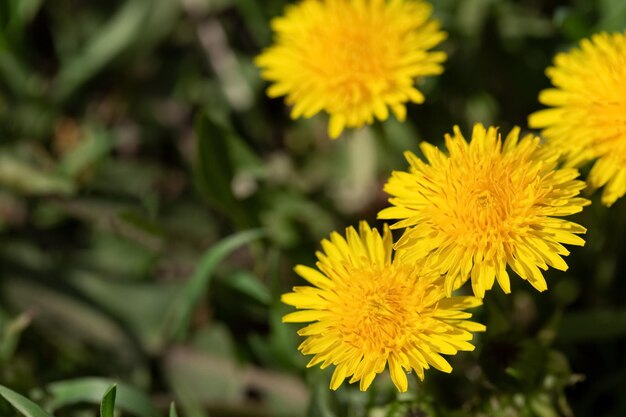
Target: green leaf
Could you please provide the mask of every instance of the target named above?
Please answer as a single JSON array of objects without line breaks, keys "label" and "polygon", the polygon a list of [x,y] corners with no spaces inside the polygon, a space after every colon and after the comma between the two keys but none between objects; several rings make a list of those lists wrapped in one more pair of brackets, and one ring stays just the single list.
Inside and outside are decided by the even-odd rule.
[{"label": "green leaf", "polygon": [[172,402],[170,406],[169,417],[178,417],[178,415],[176,409],[175,404]]},{"label": "green leaf", "polygon": [[75,189],[73,183],[66,178],[60,175],[51,175],[51,173],[41,170],[37,167],[10,154],[3,154],[0,158],[0,186],[8,188],[25,195],[66,195],[74,193]]},{"label": "green leaf", "polygon": [[30,400],[23,396],[3,386],[0,386],[0,395],[6,400],[17,410],[26,417],[52,417],[46,413],[38,406]]},{"label": "green leaf", "polygon": [[4,0],[0,8],[0,24],[4,26],[6,25],[5,32],[9,33],[13,30],[19,29],[23,29],[24,25],[30,22],[36,14],[43,2],[43,0]]},{"label": "green leaf", "polygon": [[[44,91],[45,82],[33,71],[32,66],[25,62],[24,57],[27,48],[24,41],[27,27],[32,21],[42,4],[44,0],[3,0],[0,4],[0,80],[4,81],[2,87],[10,89],[18,98],[36,98],[41,96]],[[18,113],[15,108],[11,108],[12,114]],[[21,109],[28,107],[22,104]]]},{"label": "green leaf", "polygon": [[169,36],[179,21],[183,2],[179,0],[149,0],[145,2],[151,6],[150,11],[147,17],[146,24],[139,33],[135,42],[132,46],[131,52],[144,53],[158,45],[163,39]]},{"label": "green leaf", "polygon": [[[115,395],[113,399],[121,409],[140,417],[154,417],[158,415],[158,411],[149,398],[141,391],[131,386],[117,383],[113,380],[101,378],[83,378],[56,382],[48,385],[47,389],[52,395],[52,399],[49,404],[51,410],[55,410],[64,406],[82,402],[97,404],[106,401],[106,395],[110,394],[111,384],[116,384]],[[105,400],[101,399],[105,396]]]},{"label": "green leaf", "polygon": [[102,400],[100,407],[100,417],[114,417],[115,405],[116,391],[117,389],[114,383],[106,392]]},{"label": "green leaf", "polygon": [[257,210],[250,209],[250,200],[244,204],[234,196],[232,184],[236,173],[235,160],[239,159],[247,162],[251,160],[248,150],[239,137],[222,121],[215,115],[209,115],[205,112],[198,115],[195,123],[196,145],[196,160],[194,166],[194,177],[197,188],[201,194],[205,198],[224,215],[229,217],[235,225],[242,229],[254,227],[258,224],[256,217]]},{"label": "green leaf", "polygon": [[234,273],[229,277],[224,280],[225,284],[241,293],[245,294],[262,304],[268,305],[272,302],[272,297],[270,292],[266,285],[260,281],[256,276],[248,271],[242,270]]},{"label": "green leaf", "polygon": [[291,190],[279,190],[271,196],[270,206],[262,213],[263,224],[271,240],[284,248],[292,248],[302,241],[302,230],[303,226],[314,238],[325,236],[333,230],[333,219],[331,214],[317,202]]},{"label": "green leaf", "polygon": [[624,28],[624,24],[626,17],[626,2],[619,0],[600,0],[598,3],[599,10],[601,17],[595,28],[595,31],[622,31]]},{"label": "green leaf", "polygon": [[166,333],[174,340],[182,340],[186,335],[192,313],[194,309],[207,289],[209,285],[215,269],[224,258],[241,246],[251,242],[264,236],[264,232],[259,229],[253,229],[234,234],[208,249],[203,256],[193,275],[181,292],[180,296],[175,300],[165,328]]},{"label": "green leaf", "polygon": [[29,22],[33,19],[40,8],[44,0],[14,0],[16,14],[16,18],[23,22]]},{"label": "green leaf", "polygon": [[41,80],[28,70],[26,65],[7,48],[6,41],[3,37],[0,31],[0,78],[3,82],[13,93],[19,97],[31,97],[41,91]]},{"label": "green leaf", "polygon": [[237,203],[232,191],[230,184],[234,174],[230,153],[227,146],[228,136],[228,131],[222,124],[202,112],[196,118],[195,130],[196,136],[197,158],[195,169],[196,186],[205,198],[225,212]]},{"label": "green leaf", "polygon": [[137,0],[132,0],[124,3],[124,5],[106,25],[102,30],[96,31],[93,37],[87,41],[85,50],[73,57],[62,67],[56,82],[54,95],[59,100],[63,100],[70,95],[79,87],[93,76],[113,59],[130,46],[135,39],[144,29],[144,24],[153,6],[151,1]]},{"label": "green leaf", "polygon": [[[137,362],[136,346],[118,323],[91,304],[71,296],[26,279],[21,276],[17,276],[5,281],[2,288],[3,296],[10,301],[14,309],[35,311],[39,313],[34,317],[40,331],[52,338],[69,342],[83,341],[87,340],[100,348],[118,352],[118,358],[125,358]],[[98,395],[97,404],[101,399],[102,395],[108,386],[105,386]],[[64,326],[57,325],[64,322]],[[40,265],[45,268],[46,264]]]},{"label": "green leaf", "polygon": [[13,355],[18,344],[21,334],[29,325],[32,319],[32,315],[28,313],[23,313],[17,317],[12,319],[5,323],[0,317],[0,363],[3,362],[9,361]]},{"label": "green leaf", "polygon": [[158,352],[165,342],[163,332],[163,321],[167,311],[164,311],[163,305],[169,305],[179,292],[181,286],[177,283],[139,283],[119,281],[106,279],[106,275],[101,275],[88,271],[68,271],[69,281],[84,294],[93,300],[97,300],[97,304],[116,317],[125,324],[145,350],[149,352]]},{"label": "green leaf", "polygon": [[239,12],[240,12],[248,28],[253,34],[256,41],[262,45],[267,45],[270,43],[272,34],[271,35],[270,27],[264,16],[267,12],[265,4],[246,0],[236,0]]}]

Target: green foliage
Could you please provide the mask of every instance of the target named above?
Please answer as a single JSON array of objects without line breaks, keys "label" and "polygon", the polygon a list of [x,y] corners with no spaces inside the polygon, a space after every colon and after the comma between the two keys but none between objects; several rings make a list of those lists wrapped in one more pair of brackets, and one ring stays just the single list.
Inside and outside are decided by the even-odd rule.
[{"label": "green foliage", "polygon": [[152,417],[159,414],[149,398],[145,394],[133,387],[125,384],[119,384],[111,380],[99,378],[86,378],[73,380],[64,380],[50,384],[45,388],[50,395],[47,405],[48,409],[54,411],[71,405],[85,402],[96,404],[100,403],[101,417],[105,417],[105,412],[111,414],[116,407],[129,412],[138,417]]},{"label": "green foliage", "polygon": [[169,417],[178,417],[178,415],[174,404],[173,402],[170,406],[170,408]]},{"label": "green foliage", "polygon": [[525,126],[527,114],[540,108],[536,94],[549,83],[543,72],[554,54],[599,30],[623,30],[626,25],[626,3],[621,0],[584,1],[433,0],[434,11],[450,37],[441,47],[449,56],[443,75],[420,82],[427,102],[410,107],[406,124],[392,119],[349,134],[337,142],[326,139],[326,116],[291,121],[283,101],[268,99],[252,58],[271,42],[270,18],[283,12],[288,0],[117,0],[106,2],[0,0],[0,398],[0,416],[51,417],[103,416],[176,417],[232,416],[471,417],[626,415],[623,354],[626,331],[624,293],[626,201],[619,201],[609,210],[595,203],[574,219],[588,228],[586,248],[572,249],[568,272],[548,272],[549,291],[539,295],[518,279],[510,296],[492,290],[476,317],[490,329],[478,337],[477,350],[452,357],[452,375],[429,370],[423,383],[410,376],[410,394],[399,396],[383,374],[366,394],[346,385],[335,392],[328,390],[329,370],[306,369],[307,360],[298,351],[297,327],[280,321],[289,308],[280,303],[280,294],[301,283],[291,270],[298,263],[313,265],[320,239],[361,219],[373,220],[388,198],[380,189],[392,169],[405,169],[402,151],[417,150],[420,139],[438,144],[455,123],[466,129],[475,122]]},{"label": "green foliage", "polygon": [[0,386],[0,395],[25,417],[50,417],[50,415],[46,413],[34,403],[25,397],[3,386]]},{"label": "green foliage", "polygon": [[[127,410],[134,415],[140,417],[154,417],[159,414],[150,401],[144,394],[131,387],[122,385],[119,398],[117,395],[118,387],[115,383],[102,379],[91,378],[82,380],[67,381],[51,384],[48,388],[51,396],[46,407],[53,411],[57,409],[74,403],[83,402],[99,404],[100,412],[100,417],[112,417],[116,415],[115,411],[118,406],[122,409]],[[52,417],[29,399],[5,387],[0,386],[0,396],[5,400],[25,417]],[[170,406],[169,417],[177,417],[174,402]]]},{"label": "green foliage", "polygon": [[259,238],[264,234],[259,230],[247,231],[231,236],[208,250],[201,259],[194,274],[189,280],[187,285],[183,288],[179,297],[173,302],[171,317],[171,324],[166,325],[166,332],[170,332],[170,337],[177,341],[185,337],[192,313],[204,293],[206,293],[213,271],[222,259],[239,246]]},{"label": "green foliage", "polygon": [[20,339],[22,333],[28,326],[30,324],[31,318],[27,313],[23,313],[16,317],[7,317],[4,312],[0,311],[0,366],[9,362],[14,354]]},{"label": "green foliage", "polygon": [[115,400],[116,392],[116,386],[112,385],[106,392],[100,406],[100,417],[113,417],[114,415]]}]

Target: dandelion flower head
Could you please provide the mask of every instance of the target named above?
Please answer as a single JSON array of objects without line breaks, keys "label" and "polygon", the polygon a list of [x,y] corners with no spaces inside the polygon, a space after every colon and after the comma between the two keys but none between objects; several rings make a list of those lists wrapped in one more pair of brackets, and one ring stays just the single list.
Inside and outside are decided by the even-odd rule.
[{"label": "dandelion flower head", "polygon": [[282,301],[300,310],[283,317],[284,322],[313,322],[297,332],[306,338],[299,348],[306,355],[314,355],[307,367],[321,364],[321,368],[336,365],[329,388],[336,390],[347,377],[350,383],[360,381],[360,390],[367,390],[374,378],[388,366],[392,380],[398,390],[404,392],[409,387],[406,372],[414,371],[420,379],[424,379],[424,370],[431,366],[444,372],[451,372],[451,366],[440,354],[454,355],[459,351],[470,351],[475,348],[470,342],[473,331],[485,331],[483,325],[467,320],[472,315],[462,310],[480,305],[482,300],[469,296],[446,298],[442,278],[431,271],[426,273],[414,264],[403,263],[401,257],[392,258],[392,238],[387,226],[382,235],[362,221],[358,232],[352,227],[347,229],[344,237],[335,232],[326,240],[322,241],[323,252],[318,252],[317,269],[300,265],[294,270],[312,285],[294,287],[293,292],[283,295]]},{"label": "dandelion flower head", "polygon": [[256,63],[262,70],[262,77],[272,83],[268,90],[269,97],[286,96],[286,103],[292,106],[291,117],[295,119],[301,117],[309,118],[322,111],[330,116],[328,131],[330,138],[337,138],[345,127],[356,128],[373,122],[374,118],[387,120],[390,109],[400,121],[405,119],[407,102],[422,103],[425,97],[414,85],[421,77],[442,73],[446,53],[428,51],[446,38],[437,21],[430,19],[432,6],[421,0],[305,0],[287,8],[285,15],[274,19],[271,24],[275,34],[275,43],[256,58]]},{"label": "dandelion flower head", "polygon": [[401,219],[391,228],[407,228],[395,247],[407,252],[407,257],[431,266],[446,276],[446,290],[448,294],[471,278],[472,287],[475,295],[482,298],[486,290],[491,289],[495,278],[506,293],[510,293],[510,283],[507,266],[541,292],[548,288],[542,272],[551,266],[559,270],[567,270],[567,265],[562,257],[570,253],[562,244],[584,245],[584,240],[577,235],[587,231],[582,226],[560,218],[581,211],[588,201],[578,196],[585,183],[577,180],[578,172],[575,168],[557,169],[557,155],[539,146],[539,138],[528,135],[519,140],[519,128],[512,129],[503,143],[496,127],[486,129],[479,124],[474,127],[470,143],[466,141],[458,127],[454,127],[454,134],[444,136],[448,154],[425,142],[420,147],[427,160],[425,162],[409,151],[405,155],[410,165],[409,172],[395,171],[383,189],[393,197],[389,200],[392,206],[379,212],[379,219]]},{"label": "dandelion flower head", "polygon": [[539,102],[552,108],[537,111],[528,118],[530,127],[543,129],[542,134],[549,143],[563,152],[566,162],[571,167],[596,159],[587,179],[589,186],[594,189],[604,187],[602,195],[602,203],[609,206],[626,193],[626,32],[610,34],[606,33],[597,34],[580,42],[580,47],[567,52],[556,55],[553,66],[547,69],[546,73],[552,82],[553,87],[542,91],[539,96]]}]

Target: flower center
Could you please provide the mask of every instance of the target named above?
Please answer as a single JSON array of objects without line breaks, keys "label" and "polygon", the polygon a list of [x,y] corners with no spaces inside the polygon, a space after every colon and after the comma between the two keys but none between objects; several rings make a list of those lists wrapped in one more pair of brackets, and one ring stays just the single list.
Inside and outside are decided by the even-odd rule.
[{"label": "flower center", "polygon": [[305,46],[309,49],[309,55],[317,73],[331,92],[337,93],[338,97],[349,102],[358,103],[371,96],[379,94],[389,87],[390,79],[393,73],[392,66],[395,61],[390,45],[395,44],[384,37],[385,30],[378,25],[374,25],[370,22],[355,22],[345,21],[332,23],[316,32],[310,45]]},{"label": "flower center", "polygon": [[491,194],[488,190],[481,192],[478,196],[476,200],[477,204],[480,208],[485,209],[492,207],[493,207],[493,198]]},{"label": "flower center", "polygon": [[385,53],[385,47],[374,39],[370,33],[360,30],[351,30],[347,29],[341,33],[337,34],[338,38],[334,43],[336,47],[332,49],[333,55],[333,65],[337,71],[343,71],[355,73],[361,76],[367,76],[380,75],[384,69],[383,60]]},{"label": "flower center", "polygon": [[420,294],[423,294],[423,290],[416,279],[410,276],[410,270],[391,267],[384,270],[375,268],[350,271],[351,280],[348,286],[337,288],[339,298],[345,301],[334,307],[333,311],[337,328],[344,342],[349,344],[362,351],[385,353],[405,344],[420,326],[421,317],[426,311],[418,311],[417,306],[421,305]]},{"label": "flower center", "polygon": [[[473,228],[476,232],[480,232],[489,229],[499,228],[506,220],[510,211],[512,199],[511,190],[511,179],[503,172],[499,172],[495,169],[493,170],[497,172],[484,173],[482,178],[476,179],[465,188],[461,188],[462,194],[458,200],[457,212],[467,226]],[[498,167],[492,166],[492,168],[500,168]]]},{"label": "flower center", "polygon": [[477,167],[471,163],[464,169],[458,169],[459,177],[449,178],[446,186],[448,198],[443,205],[432,209],[439,211],[440,215],[434,217],[437,221],[437,227],[460,244],[469,247],[486,247],[495,243],[499,244],[508,241],[514,231],[521,230],[528,214],[528,210],[534,203],[537,197],[533,181],[537,181],[537,172],[524,163],[515,165],[499,156]]}]

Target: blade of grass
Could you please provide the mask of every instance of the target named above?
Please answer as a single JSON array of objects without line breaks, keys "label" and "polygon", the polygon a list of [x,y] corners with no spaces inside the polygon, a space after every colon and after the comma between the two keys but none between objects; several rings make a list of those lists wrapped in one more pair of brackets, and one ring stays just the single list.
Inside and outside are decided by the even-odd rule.
[{"label": "blade of grass", "polygon": [[23,313],[4,325],[0,324],[0,363],[9,361],[13,355],[16,349],[22,333],[30,324],[32,320],[32,313]]},{"label": "blade of grass", "polygon": [[256,301],[264,305],[269,305],[272,301],[272,296],[266,285],[260,281],[256,275],[248,271],[242,270],[234,273],[230,276],[223,280],[224,284],[232,288],[242,294],[244,294],[252,298]]},{"label": "blade of grass", "polygon": [[114,383],[105,393],[100,406],[100,417],[114,417],[116,390],[117,389]]},{"label": "blade of grass", "polygon": [[178,417],[178,416],[175,405],[172,401],[170,408],[169,417]]},{"label": "blade of grass", "polygon": [[5,399],[17,410],[26,417],[52,417],[46,413],[38,406],[30,400],[23,396],[3,386],[0,386],[0,395]]},{"label": "blade of grass", "polygon": [[74,91],[98,72],[106,65],[132,44],[143,29],[143,25],[152,7],[152,1],[136,0],[126,2],[104,28],[96,33],[86,44],[86,49],[81,53],[69,59],[67,63],[63,65],[56,81],[54,95],[57,100],[61,101],[71,95]]},{"label": "blade of grass", "polygon": [[27,24],[31,22],[39,10],[44,0],[8,0],[6,3],[10,12],[8,17],[8,21],[6,25],[5,32],[14,40],[18,40],[21,42]]},{"label": "blade of grass", "polygon": [[0,30],[0,78],[6,87],[12,91],[12,93],[21,98],[29,97],[30,98],[40,96],[43,90],[43,82],[38,75],[28,69],[26,65],[10,50],[3,33]]},{"label": "blade of grass", "polygon": [[115,400],[119,408],[140,417],[153,417],[158,415],[158,411],[149,398],[142,392],[130,386],[123,384],[118,384],[110,379],[98,378],[81,378],[56,382],[48,385],[47,390],[51,393],[52,398],[49,404],[51,411],[65,406],[81,402],[87,402],[95,404],[100,404],[102,400],[110,391],[113,384],[116,384],[115,394]]},{"label": "blade of grass", "polygon": [[171,311],[165,325],[165,332],[167,337],[171,340],[179,341],[185,338],[188,329],[191,316],[193,311],[210,284],[213,273],[215,269],[223,259],[239,247],[251,242],[264,236],[264,232],[258,228],[237,233],[221,241],[207,250],[201,259],[192,277],[172,305]]}]

